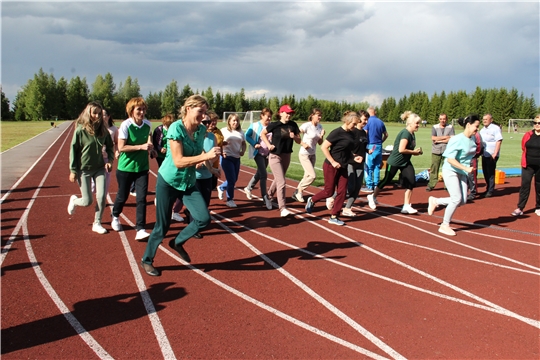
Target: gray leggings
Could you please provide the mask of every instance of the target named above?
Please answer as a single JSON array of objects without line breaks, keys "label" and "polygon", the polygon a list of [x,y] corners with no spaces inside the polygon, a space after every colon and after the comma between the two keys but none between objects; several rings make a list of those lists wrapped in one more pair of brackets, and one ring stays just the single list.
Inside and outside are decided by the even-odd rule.
[{"label": "gray leggings", "polygon": [[104,167],[94,171],[82,171],[78,180],[82,197],[74,201],[75,206],[79,206],[86,207],[91,205],[93,201],[92,186],[92,180],[94,181],[96,194],[95,215],[94,223],[101,223],[101,221],[106,202],[106,171]]},{"label": "gray leggings", "polygon": [[437,198],[437,204],[446,206],[442,224],[449,225],[453,215],[457,208],[458,207],[465,204],[467,200],[468,185],[468,176],[463,174],[459,174],[454,171],[446,169],[442,170],[445,187],[449,193],[450,197],[442,198]]}]

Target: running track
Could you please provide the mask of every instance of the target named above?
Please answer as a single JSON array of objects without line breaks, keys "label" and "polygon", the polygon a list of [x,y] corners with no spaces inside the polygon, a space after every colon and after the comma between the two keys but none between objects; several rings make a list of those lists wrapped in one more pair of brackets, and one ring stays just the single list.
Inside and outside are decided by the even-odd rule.
[{"label": "running track", "polygon": [[[496,195],[459,208],[455,214],[457,237],[448,237],[436,232],[444,210],[440,209],[432,217],[425,214],[428,196],[446,196],[441,184],[431,194],[417,188],[412,202],[421,212],[415,216],[398,213],[404,191],[390,188],[379,197],[380,206],[374,213],[366,205],[364,196],[357,202],[355,219],[347,219],[344,227],[330,226],[324,202],[317,203],[312,216],[305,213],[300,203],[289,204],[296,216],[282,219],[277,209],[268,212],[259,199],[248,201],[242,192],[254,169],[242,167],[236,195],[237,209],[230,209],[214,195],[210,209],[214,219],[201,240],[191,239],[186,246],[193,264],[186,264],[165,244],[185,225],[174,222],[155,259],[155,266],[162,270],[162,277],[152,278],[143,273],[138,264],[147,244],[134,241],[135,204],[131,197],[122,217],[124,232],[99,235],[92,232],[93,208],[78,208],[72,217],[66,212],[69,196],[78,193],[78,187],[68,181],[68,157],[72,126],[51,146],[24,179],[8,193],[3,189],[1,275],[2,283],[1,352],[4,359],[36,358],[55,359],[257,358],[460,359],[539,359],[540,220],[530,208],[534,201],[530,198],[525,216],[518,219],[509,216],[517,201],[519,178],[511,178],[497,188]],[[152,229],[155,212],[152,192],[148,197],[147,229]],[[153,161],[149,187],[154,190],[156,165]],[[104,225],[110,231],[110,209],[105,210]],[[110,190],[113,198],[117,187],[113,179]],[[296,182],[289,180],[289,197]]]}]

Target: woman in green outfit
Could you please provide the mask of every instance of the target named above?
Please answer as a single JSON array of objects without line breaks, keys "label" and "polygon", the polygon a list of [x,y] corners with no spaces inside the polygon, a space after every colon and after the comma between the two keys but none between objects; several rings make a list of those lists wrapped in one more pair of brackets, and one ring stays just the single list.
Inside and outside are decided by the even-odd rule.
[{"label": "woman in green outfit", "polygon": [[378,184],[372,194],[367,195],[368,202],[371,209],[375,210],[377,202],[376,197],[384,187],[392,180],[399,170],[401,174],[403,182],[403,186],[406,190],[404,196],[404,204],[401,213],[408,214],[414,214],[418,211],[411,206],[411,200],[413,189],[415,186],[415,171],[411,161],[411,157],[423,154],[422,148],[416,148],[416,142],[415,133],[418,129],[422,119],[416,114],[410,111],[407,111],[401,115],[401,119],[406,122],[406,127],[399,132],[395,140],[393,149],[387,161],[385,172],[385,176]]},{"label": "woman in green outfit", "polygon": [[[106,124],[103,120],[103,108],[98,102],[90,102],[80,115],[76,122],[77,126],[75,130],[71,144],[70,153],[70,171],[69,180],[73,182],[77,181],[80,187],[82,197],[80,199],[75,195],[71,195],[67,210],[70,215],[74,214],[76,205],[85,207],[92,204],[92,179],[95,183],[96,195],[95,216],[92,231],[101,234],[107,233],[107,231],[101,224],[102,217],[106,199],[106,172],[111,172],[114,156],[113,143]],[[107,154],[108,161],[106,164],[102,153],[104,147]]]},{"label": "woman in green outfit", "polygon": [[176,237],[169,242],[169,246],[177,252],[184,261],[191,262],[190,258],[183,245],[186,241],[208,225],[210,221],[210,215],[204,199],[196,185],[196,165],[202,163],[211,169],[212,163],[220,154],[220,148],[216,146],[207,152],[203,151],[206,129],[201,123],[208,108],[207,100],[199,95],[193,95],[186,100],[180,111],[181,119],[170,125],[167,135],[169,146],[165,159],[159,169],[156,188],[156,223],[148,241],[147,247],[142,259],[141,265],[147,274],[153,276],[159,276],[161,272],[152,266],[157,249],[170,227],[172,210],[174,204],[177,198],[181,199],[191,215],[192,220]]}]

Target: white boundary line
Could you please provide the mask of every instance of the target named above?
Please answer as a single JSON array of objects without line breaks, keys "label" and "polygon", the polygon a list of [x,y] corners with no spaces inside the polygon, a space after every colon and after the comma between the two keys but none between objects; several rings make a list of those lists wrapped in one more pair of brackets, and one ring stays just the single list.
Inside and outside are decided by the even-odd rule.
[{"label": "white boundary line", "polygon": [[[69,130],[71,125],[66,128],[58,137],[43,153],[31,166],[17,181],[2,197],[0,200],[0,204],[4,202],[6,198],[10,195],[13,190],[18,187],[18,186],[26,177],[30,172],[48,152],[61,137],[65,132]],[[3,154],[14,148],[10,148],[12,149],[7,150],[2,153]],[[34,138],[38,136],[42,134],[37,134]],[[33,139],[33,138],[28,140],[26,141],[29,141]],[[64,144],[66,140],[67,139],[64,139]],[[60,147],[63,147],[63,143],[62,146]]]},{"label": "white boundary line", "polygon": [[[421,292],[455,302],[488,311],[503,315],[507,315],[502,311],[492,307],[486,306],[461,299],[436,292],[410,284],[379,274],[353,266],[331,258],[326,257],[296,246],[260,232],[221,215],[214,213],[214,215],[245,229],[255,234],[287,247],[304,253],[309,255],[355,271],[399,285]],[[353,240],[352,242],[361,247],[366,246]]]}]

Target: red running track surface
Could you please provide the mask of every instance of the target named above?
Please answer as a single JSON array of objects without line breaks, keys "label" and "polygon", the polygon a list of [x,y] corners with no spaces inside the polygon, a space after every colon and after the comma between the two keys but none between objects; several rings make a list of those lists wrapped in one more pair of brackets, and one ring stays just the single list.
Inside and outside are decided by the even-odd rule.
[{"label": "red running track surface", "polygon": [[[109,207],[102,222],[110,232],[104,236],[92,232],[93,206],[77,209],[72,217],[65,212],[70,195],[79,193],[77,186],[68,181],[69,131],[64,134],[2,203],[2,309],[1,352],[4,359],[185,358],[286,358],[539,359],[540,218],[530,208],[519,218],[509,216],[517,201],[520,178],[510,178],[496,188],[495,197],[477,200],[457,209],[452,225],[458,236],[448,237],[437,232],[444,210],[439,208],[432,217],[426,214],[428,196],[447,196],[441,183],[429,194],[420,187],[413,192],[413,204],[420,212],[415,215],[400,214],[404,190],[388,188],[383,190],[377,211],[369,210],[363,193],[355,205],[356,218],[343,218],[347,226],[328,225],[329,212],[320,201],[311,215],[306,214],[302,204],[290,200],[296,182],[288,181],[287,204],[295,216],[281,218],[278,209],[267,210],[260,199],[247,200],[242,190],[255,170],[242,166],[235,197],[238,208],[227,208],[214,192],[210,209],[214,219],[201,240],[192,239],[185,245],[193,261],[188,265],[166,246],[185,225],[175,222],[159,250],[154,265],[163,272],[161,277],[148,277],[138,266],[147,243],[134,241],[135,199],[131,197],[123,212],[123,232],[111,232]],[[152,161],[147,212],[147,229],[152,230],[155,214],[153,203],[157,166]],[[113,178],[110,190],[113,200],[117,185]]]}]

